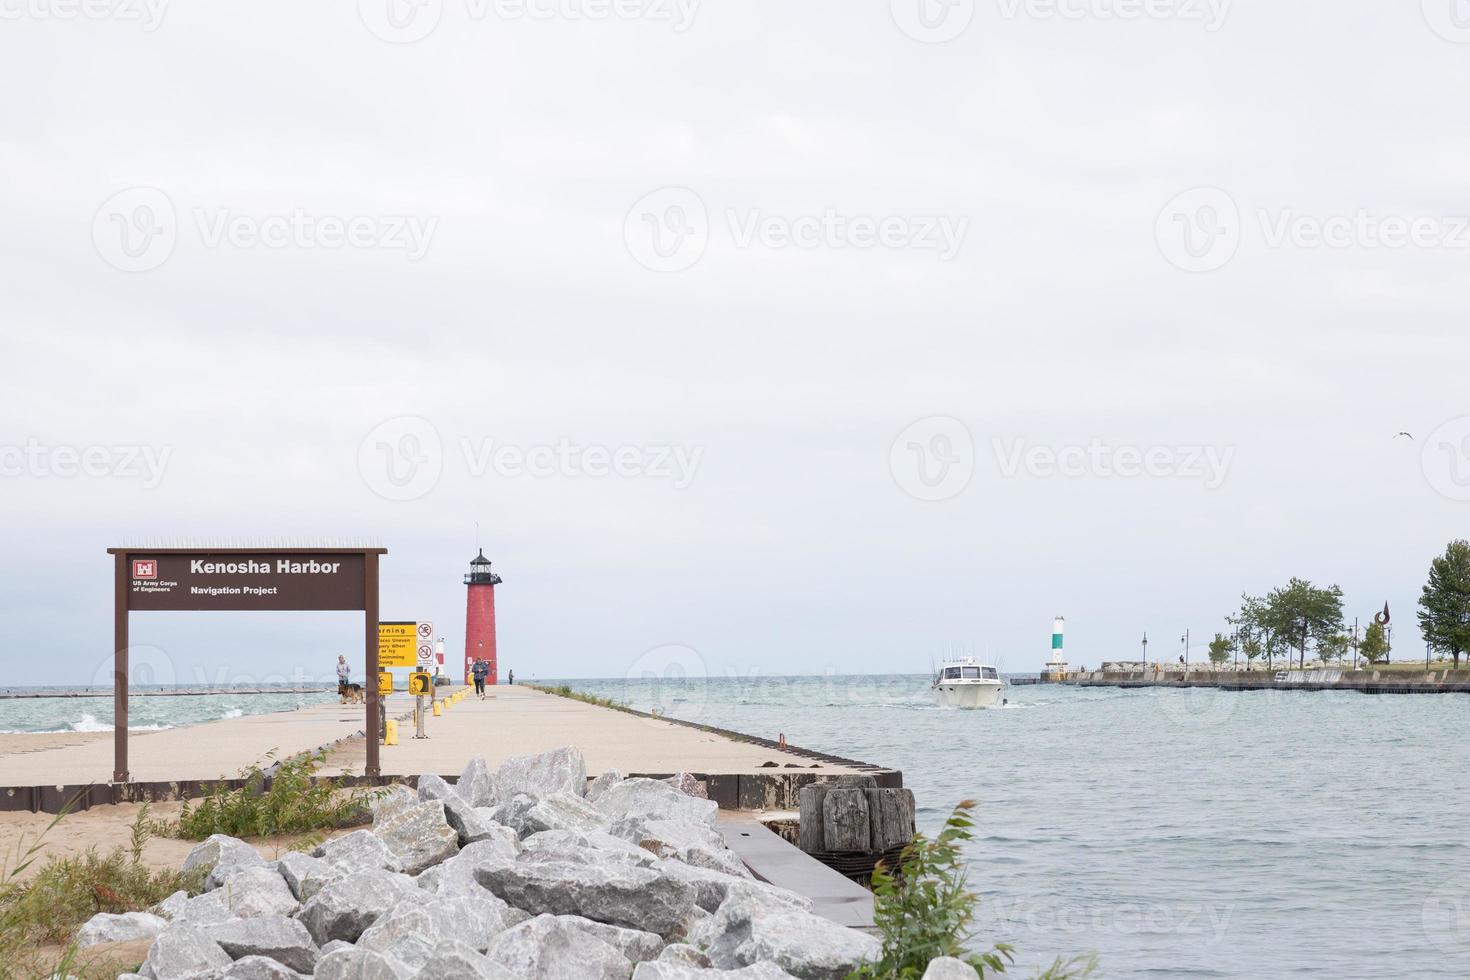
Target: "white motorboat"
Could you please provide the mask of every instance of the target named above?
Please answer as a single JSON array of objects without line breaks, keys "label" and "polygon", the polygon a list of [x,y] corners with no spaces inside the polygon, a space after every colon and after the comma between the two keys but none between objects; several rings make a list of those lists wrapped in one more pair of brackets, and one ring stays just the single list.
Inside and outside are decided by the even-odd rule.
[{"label": "white motorboat", "polygon": [[1004,684],[996,667],[980,664],[972,657],[944,661],[932,684],[937,705],[944,707],[969,708],[991,708],[999,705]]}]

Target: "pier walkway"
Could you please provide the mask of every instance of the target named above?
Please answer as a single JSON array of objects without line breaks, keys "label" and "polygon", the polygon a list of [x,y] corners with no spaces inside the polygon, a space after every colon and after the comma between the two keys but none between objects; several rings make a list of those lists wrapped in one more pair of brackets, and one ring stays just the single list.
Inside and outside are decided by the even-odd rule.
[{"label": "pier walkway", "polygon": [[[570,744],[582,749],[590,776],[612,768],[626,774],[669,774],[686,771],[702,776],[726,776],[719,801],[725,808],[761,808],[762,796],[783,777],[787,789],[816,776],[860,772],[901,777],[886,769],[798,750],[784,751],[767,743],[577,701],[522,687],[498,686],[483,703],[471,694],[438,717],[426,717],[427,739],[413,739],[412,699],[398,693],[387,700],[389,717],[400,718],[398,744],[380,749],[383,776],[457,775],[473,756],[482,755],[493,768],[510,757],[537,753]],[[323,775],[362,774],[366,757],[361,706],[331,703],[151,732],[133,732],[130,737],[130,774],[134,784],[160,784],[233,778],[251,764],[266,764],[267,752],[279,758],[323,748],[329,752]],[[64,787],[109,784],[113,758],[112,733],[66,734],[59,737],[16,735],[0,737],[0,805],[7,787]],[[777,806],[790,805],[789,798],[774,801]]]}]

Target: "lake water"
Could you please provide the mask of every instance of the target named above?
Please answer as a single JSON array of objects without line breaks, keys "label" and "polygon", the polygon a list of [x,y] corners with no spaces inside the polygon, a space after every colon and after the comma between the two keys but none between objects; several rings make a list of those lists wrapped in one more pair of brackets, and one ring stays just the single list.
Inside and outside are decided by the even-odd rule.
[{"label": "lake water", "polygon": [[1368,696],[1350,693],[1079,689],[1051,685],[1010,687],[1008,707],[986,712],[934,708],[923,676],[799,678],[569,681],[576,688],[667,714],[771,738],[783,732],[794,745],[899,768],[918,799],[920,830],[933,832],[959,799],[977,799],[977,837],[970,849],[972,886],[982,897],[978,921],[980,940],[1013,942],[1027,968],[1058,955],[1096,951],[1102,977],[1470,977],[1470,697],[1460,695]]},{"label": "lake water", "polygon": [[[296,693],[183,695],[132,697],[129,706],[129,727],[131,731],[149,731],[221,719],[286,710],[338,700],[335,690],[327,693],[300,694]],[[108,692],[92,697],[64,697],[0,699],[0,734],[25,733],[111,731],[114,719],[112,694]]]}]

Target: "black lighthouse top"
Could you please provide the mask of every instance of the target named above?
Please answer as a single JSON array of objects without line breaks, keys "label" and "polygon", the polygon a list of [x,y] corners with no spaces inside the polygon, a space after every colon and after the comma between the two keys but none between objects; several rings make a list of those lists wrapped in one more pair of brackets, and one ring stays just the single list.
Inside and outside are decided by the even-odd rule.
[{"label": "black lighthouse top", "polygon": [[464,584],[469,585],[481,584],[488,585],[499,585],[502,580],[500,576],[492,571],[490,560],[485,557],[482,548],[477,557],[470,562],[470,570],[464,577]]}]

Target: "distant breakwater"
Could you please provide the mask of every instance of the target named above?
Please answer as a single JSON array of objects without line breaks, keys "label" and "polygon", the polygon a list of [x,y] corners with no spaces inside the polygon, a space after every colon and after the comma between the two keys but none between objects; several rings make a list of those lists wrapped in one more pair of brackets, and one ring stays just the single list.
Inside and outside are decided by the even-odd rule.
[{"label": "distant breakwater", "polygon": [[[269,694],[292,695],[311,695],[336,694],[336,689],[327,687],[287,688],[274,687],[270,688],[203,688],[172,690],[131,690],[128,697],[180,697],[226,695],[265,695]],[[97,698],[114,696],[111,688],[81,690],[71,689],[42,689],[0,690],[0,700],[59,698]]]},{"label": "distant breakwater", "polygon": [[1423,694],[1470,693],[1470,670],[1351,670],[1336,668],[1316,668],[1273,671],[1155,670],[1108,670],[1071,672],[1063,679],[1041,682],[1061,683],[1078,687],[1154,688],[1211,688],[1234,691],[1348,691],[1366,694]]}]

